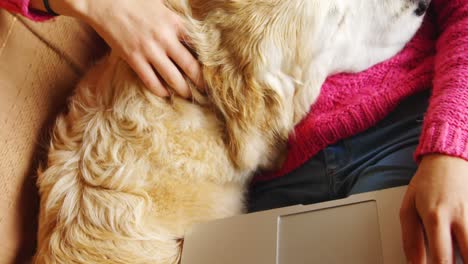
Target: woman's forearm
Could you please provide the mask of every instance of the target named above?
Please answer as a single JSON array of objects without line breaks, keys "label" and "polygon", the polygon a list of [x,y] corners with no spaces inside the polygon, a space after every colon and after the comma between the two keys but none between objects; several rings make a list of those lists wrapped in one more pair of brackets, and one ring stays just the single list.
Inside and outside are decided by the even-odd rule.
[{"label": "woman's forearm", "polygon": [[465,0],[461,1],[455,0],[433,0],[432,3],[434,5],[437,17],[438,25],[442,32],[438,37],[436,48],[435,63],[435,74],[433,82],[432,96],[430,101],[430,105],[424,117],[424,124],[418,148],[415,155],[419,161],[424,155],[437,153],[454,156],[468,160],[468,84],[465,79],[468,73],[468,51],[466,48],[468,44],[468,2]]}]

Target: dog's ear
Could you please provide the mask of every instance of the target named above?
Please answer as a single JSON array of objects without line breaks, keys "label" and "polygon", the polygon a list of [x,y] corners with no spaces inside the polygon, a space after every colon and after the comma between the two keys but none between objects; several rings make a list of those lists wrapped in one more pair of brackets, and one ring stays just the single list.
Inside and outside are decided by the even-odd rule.
[{"label": "dog's ear", "polygon": [[254,170],[260,167],[267,169],[273,169],[280,159],[280,154],[284,153],[286,140],[292,121],[292,111],[286,111],[285,98],[276,92],[269,84],[254,78],[252,73],[238,71],[229,66],[225,65],[212,68],[206,67],[204,73],[209,87],[208,95],[225,124],[225,142],[230,156],[236,167],[242,170]]},{"label": "dog's ear", "polygon": [[[197,2],[208,10],[213,10],[217,4],[218,12],[212,12],[201,21],[187,18],[187,30],[194,48],[203,67],[207,95],[214,108],[225,123],[225,142],[231,158],[238,168],[248,170],[253,170],[259,167],[270,167],[276,161],[279,150],[283,150],[288,133],[292,128],[293,111],[292,104],[294,93],[294,82],[291,77],[283,72],[280,62],[285,53],[283,45],[277,45],[276,39],[289,36],[281,32],[289,32],[287,28],[272,23],[269,8],[258,10],[256,5],[246,5],[249,0],[229,1],[214,0]],[[197,0],[192,1],[194,7]]]}]

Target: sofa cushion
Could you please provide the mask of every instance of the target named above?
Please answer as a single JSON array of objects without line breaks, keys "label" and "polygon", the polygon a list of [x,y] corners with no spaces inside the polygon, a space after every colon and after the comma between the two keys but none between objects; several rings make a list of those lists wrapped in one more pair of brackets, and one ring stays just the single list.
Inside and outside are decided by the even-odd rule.
[{"label": "sofa cushion", "polygon": [[72,91],[75,84],[86,68],[105,52],[106,46],[93,30],[86,25],[72,18],[60,17],[41,23],[31,21],[0,9],[0,232],[2,238],[0,242],[0,263],[19,262],[21,258],[27,259],[33,254],[35,243],[38,206],[38,197],[35,185],[35,172],[40,161],[44,156],[43,150],[47,145],[50,126],[58,112],[65,106],[67,97]]}]

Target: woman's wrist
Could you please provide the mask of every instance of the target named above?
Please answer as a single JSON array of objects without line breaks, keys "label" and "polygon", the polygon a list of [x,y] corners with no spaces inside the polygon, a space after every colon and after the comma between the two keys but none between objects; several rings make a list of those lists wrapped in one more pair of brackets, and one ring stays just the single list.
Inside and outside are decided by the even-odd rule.
[{"label": "woman's wrist", "polygon": [[[48,0],[49,8],[56,13],[62,15],[69,16],[81,19],[85,19],[87,17],[88,1],[84,0],[77,1],[71,0]],[[44,0],[30,0],[30,5],[29,3],[30,8],[31,8],[45,12],[48,12],[44,5]]]},{"label": "woman's wrist", "polygon": [[467,161],[462,158],[458,157],[444,154],[434,153],[432,154],[427,154],[423,156],[422,155],[421,162],[444,162],[448,161],[449,162],[454,162],[459,163],[463,161]]},{"label": "woman's wrist", "polygon": [[451,156],[443,154],[429,154],[422,157],[419,167],[428,172],[438,171],[445,172],[439,174],[462,172],[466,173],[468,170],[468,162],[464,159],[455,156]]}]

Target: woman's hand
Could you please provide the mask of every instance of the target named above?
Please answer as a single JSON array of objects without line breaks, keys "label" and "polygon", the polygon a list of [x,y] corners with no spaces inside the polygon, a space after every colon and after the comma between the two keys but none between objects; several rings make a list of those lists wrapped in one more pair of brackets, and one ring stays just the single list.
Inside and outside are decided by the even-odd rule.
[{"label": "woman's hand", "polygon": [[197,61],[189,51],[180,41],[185,39],[184,27],[181,18],[165,6],[162,0],[145,1],[141,0],[79,0],[49,0],[51,8],[59,14],[74,16],[90,24],[106,41],[111,47],[121,55],[140,77],[144,84],[156,94],[160,96],[165,96],[169,94],[166,88],[166,84],[183,97],[190,97],[190,92],[188,85],[181,72],[182,70],[198,88],[202,88],[203,84],[200,66]]},{"label": "woman's hand", "polygon": [[429,248],[430,258],[429,263],[453,263],[455,240],[458,245],[461,254],[465,261],[468,261],[468,162],[462,159],[444,155],[430,155],[424,157],[415,175],[409,185],[401,208],[400,215],[404,248],[408,261],[413,264],[428,263],[426,259],[426,251],[424,241],[424,232],[426,235]]}]

